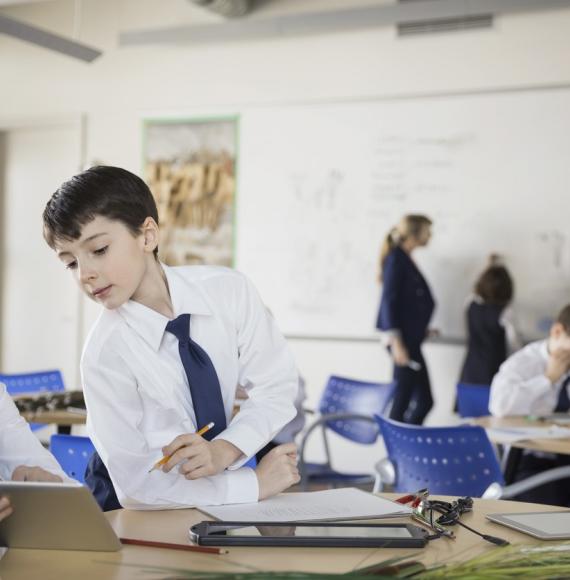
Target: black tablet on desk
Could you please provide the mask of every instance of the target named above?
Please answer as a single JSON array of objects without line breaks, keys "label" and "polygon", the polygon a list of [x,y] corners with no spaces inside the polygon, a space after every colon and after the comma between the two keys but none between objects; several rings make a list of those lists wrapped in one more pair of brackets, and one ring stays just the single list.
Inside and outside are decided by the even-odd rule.
[{"label": "black tablet on desk", "polygon": [[225,522],[205,521],[190,527],[190,538],[195,544],[217,546],[270,546],[315,547],[416,548],[425,547],[429,532],[419,527],[411,524],[379,524],[320,522],[307,523],[267,522]]}]

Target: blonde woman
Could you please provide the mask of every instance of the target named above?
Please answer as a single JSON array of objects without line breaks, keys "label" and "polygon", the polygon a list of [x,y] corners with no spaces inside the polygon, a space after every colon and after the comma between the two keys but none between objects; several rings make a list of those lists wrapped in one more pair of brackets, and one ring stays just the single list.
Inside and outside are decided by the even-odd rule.
[{"label": "blonde woman", "polygon": [[417,248],[427,246],[431,236],[431,220],[425,216],[412,214],[404,216],[397,225],[389,232],[382,247],[380,261],[380,278],[382,285],[382,296],[376,325],[388,338],[388,347],[394,362],[394,374],[395,392],[390,418],[397,421],[421,425],[433,404],[428,372],[421,350],[422,343],[426,337],[429,323],[435,307],[435,303],[428,284],[412,258],[412,254]]}]

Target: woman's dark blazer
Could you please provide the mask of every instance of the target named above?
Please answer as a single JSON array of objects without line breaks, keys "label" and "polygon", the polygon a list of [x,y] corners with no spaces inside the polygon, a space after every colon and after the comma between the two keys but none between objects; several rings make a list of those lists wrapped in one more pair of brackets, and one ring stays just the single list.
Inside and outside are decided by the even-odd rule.
[{"label": "woman's dark blazer", "polygon": [[382,331],[398,330],[407,348],[419,347],[425,338],[430,320],[435,307],[435,302],[427,282],[409,255],[397,245],[386,257],[382,272],[383,284],[382,294],[376,327]]}]

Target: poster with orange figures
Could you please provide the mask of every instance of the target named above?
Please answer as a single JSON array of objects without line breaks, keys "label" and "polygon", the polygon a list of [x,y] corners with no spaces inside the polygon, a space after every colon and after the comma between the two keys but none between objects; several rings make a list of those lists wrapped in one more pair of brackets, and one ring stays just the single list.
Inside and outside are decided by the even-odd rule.
[{"label": "poster with orange figures", "polygon": [[144,125],[144,176],[157,202],[161,232],[159,251],[161,260],[170,265],[202,264],[232,266],[234,247],[237,134],[237,117],[208,119],[147,120]]}]

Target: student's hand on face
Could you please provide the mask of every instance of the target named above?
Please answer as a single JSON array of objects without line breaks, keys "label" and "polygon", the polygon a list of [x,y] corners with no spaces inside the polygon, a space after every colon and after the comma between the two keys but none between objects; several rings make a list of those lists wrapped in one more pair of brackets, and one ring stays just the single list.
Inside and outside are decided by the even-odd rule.
[{"label": "student's hand on face", "polygon": [[227,441],[220,439],[209,442],[199,435],[194,433],[177,436],[170,444],[163,448],[163,455],[173,455],[170,459],[162,468],[164,472],[168,472],[180,463],[179,470],[186,478],[191,480],[219,474],[242,455],[239,449]]},{"label": "student's hand on face", "polygon": [[409,354],[407,349],[399,337],[395,337],[391,344],[391,351],[394,362],[397,366],[407,366],[410,360]]},{"label": "student's hand on face", "polygon": [[0,521],[4,519],[12,514],[13,510],[7,497],[3,496],[4,497],[0,497]]},{"label": "student's hand on face", "polygon": [[300,481],[300,475],[297,466],[297,450],[294,443],[287,443],[276,447],[264,456],[256,469],[256,473],[259,485],[259,500],[265,499],[274,495],[282,492]]},{"label": "student's hand on face", "polygon": [[545,375],[553,384],[559,381],[562,376],[570,369],[570,349],[565,349],[560,348],[553,350],[549,355]]},{"label": "student's hand on face", "polygon": [[24,481],[47,482],[53,482],[62,483],[62,478],[54,474],[39,467],[21,465],[21,466],[16,467],[12,474],[12,481]]}]

